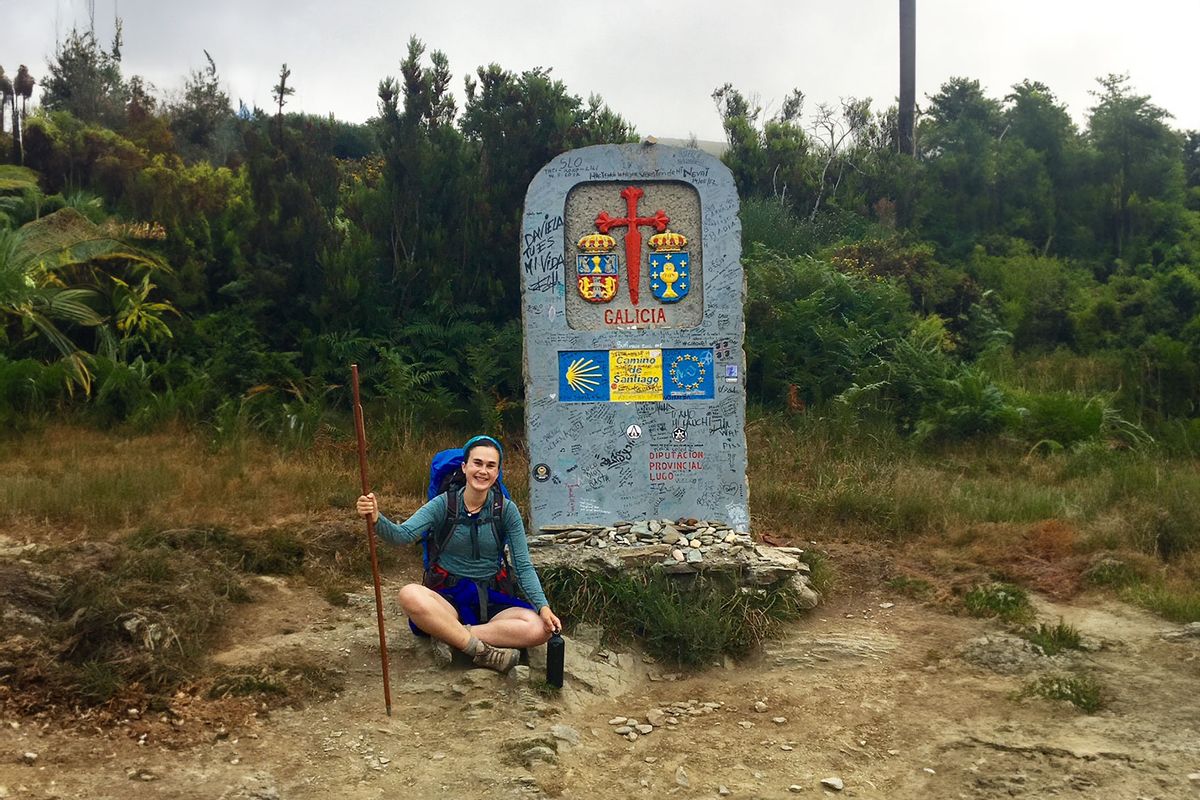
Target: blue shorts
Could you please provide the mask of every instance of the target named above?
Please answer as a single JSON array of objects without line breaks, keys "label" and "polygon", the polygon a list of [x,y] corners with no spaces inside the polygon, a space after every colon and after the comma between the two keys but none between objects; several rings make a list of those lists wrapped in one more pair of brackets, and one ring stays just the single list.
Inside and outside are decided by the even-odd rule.
[{"label": "blue shorts", "polygon": [[[460,622],[466,625],[477,625],[488,621],[500,612],[508,608],[523,608],[535,611],[532,605],[520,598],[506,594],[492,588],[486,588],[486,614],[480,614],[480,585],[470,579],[460,578],[451,586],[434,590],[455,608]],[[409,626],[414,635],[425,637],[430,636],[409,620]]]}]

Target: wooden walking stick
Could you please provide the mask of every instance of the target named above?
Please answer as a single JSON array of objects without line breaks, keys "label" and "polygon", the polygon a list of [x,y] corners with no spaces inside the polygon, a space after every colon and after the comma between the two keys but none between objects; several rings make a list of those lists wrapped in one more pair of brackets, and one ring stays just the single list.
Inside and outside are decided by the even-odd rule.
[{"label": "wooden walking stick", "polygon": [[[390,690],[389,665],[382,604],[381,585],[377,558],[374,522],[370,514],[366,516],[366,525],[373,580],[381,656],[386,712],[390,717],[392,708]],[[363,496],[370,493],[367,469],[365,427],[359,389],[358,364],[351,364],[355,422],[362,491]]]}]

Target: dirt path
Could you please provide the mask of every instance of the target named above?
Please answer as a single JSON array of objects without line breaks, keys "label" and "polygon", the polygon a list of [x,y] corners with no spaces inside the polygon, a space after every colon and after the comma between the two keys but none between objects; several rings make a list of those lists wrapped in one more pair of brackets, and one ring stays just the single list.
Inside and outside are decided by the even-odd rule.
[{"label": "dirt path", "polygon": [[[678,678],[635,654],[606,652],[584,631],[569,645],[568,688],[553,697],[537,691],[538,668],[505,679],[484,670],[438,665],[427,649],[392,624],[393,716],[384,715],[371,605],[332,609],[307,588],[272,579],[256,586],[257,603],[244,606],[217,661],[230,666],[301,658],[345,670],[345,689],[329,700],[267,713],[241,703],[201,708],[181,698],[177,725],[150,713],[98,730],[8,719],[0,727],[0,798],[192,798],[308,800],[449,797],[717,797],[723,788],[733,797],[823,796],[822,778],[839,778],[844,796],[866,798],[1200,798],[1200,752],[1200,638],[1124,605],[1095,600],[1067,606],[1038,600],[1040,619],[1074,624],[1098,650],[1050,660],[1005,637],[994,623],[950,616],[901,597],[870,591],[835,598],[753,659]],[[1109,706],[1093,716],[1045,699],[1015,699],[1014,694],[1037,674],[1071,669],[1089,671],[1108,689]],[[633,742],[615,734],[614,717],[653,718],[660,726]]]}]

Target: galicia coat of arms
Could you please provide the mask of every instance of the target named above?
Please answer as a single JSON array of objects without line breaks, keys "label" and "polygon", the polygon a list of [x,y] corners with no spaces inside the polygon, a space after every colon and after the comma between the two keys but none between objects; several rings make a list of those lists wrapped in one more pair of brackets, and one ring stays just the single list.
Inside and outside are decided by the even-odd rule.
[{"label": "galicia coat of arms", "polygon": [[687,239],[683,235],[669,231],[650,236],[649,245],[651,252],[649,256],[650,288],[655,298],[663,303],[677,303],[687,295],[691,285],[688,253],[684,249],[687,245]]},{"label": "galicia coat of arms", "polygon": [[577,287],[582,299],[594,303],[605,303],[611,301],[616,295],[619,284],[619,264],[617,254],[612,251],[616,243],[614,238],[605,234],[595,233],[583,236],[578,243],[581,253],[577,255]]}]

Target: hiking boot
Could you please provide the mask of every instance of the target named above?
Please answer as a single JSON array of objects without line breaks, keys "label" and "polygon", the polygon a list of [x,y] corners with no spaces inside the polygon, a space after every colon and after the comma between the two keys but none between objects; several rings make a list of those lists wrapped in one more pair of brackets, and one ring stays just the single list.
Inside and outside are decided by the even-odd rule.
[{"label": "hiking boot", "polygon": [[475,665],[488,668],[503,674],[506,673],[520,661],[520,652],[516,649],[495,647],[480,641],[480,646],[472,660]]},{"label": "hiking boot", "polygon": [[453,660],[453,652],[448,644],[435,638],[430,638],[430,651],[433,659],[436,665],[443,667],[449,666]]}]

